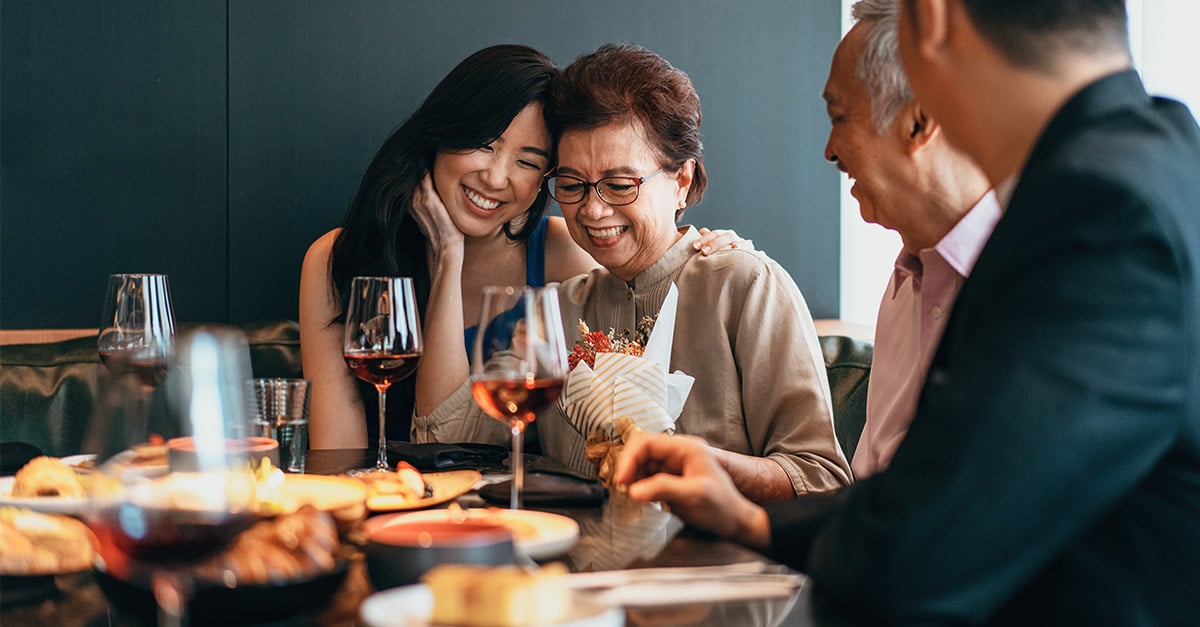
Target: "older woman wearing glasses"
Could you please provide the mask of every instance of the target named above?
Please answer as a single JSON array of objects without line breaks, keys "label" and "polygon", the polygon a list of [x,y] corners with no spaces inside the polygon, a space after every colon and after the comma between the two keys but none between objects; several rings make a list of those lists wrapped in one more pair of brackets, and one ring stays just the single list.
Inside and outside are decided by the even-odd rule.
[{"label": "older woman wearing glasses", "polygon": [[[676,424],[677,432],[707,440],[740,491],[762,504],[848,484],[851,473],[835,439],[829,390],[813,323],[803,296],[787,272],[761,252],[732,248],[704,256],[694,249],[697,230],[676,225],[688,205],[700,202],[706,183],[700,135],[701,106],[688,76],[654,53],[635,46],[609,44],[572,62],[554,88],[553,108],[561,123],[558,167],[547,176],[550,193],[560,204],[570,236],[603,267],[560,284],[560,299],[569,341],[578,337],[577,319],[596,329],[634,329],[644,316],[656,316],[672,283],[678,287],[679,297],[670,370],[681,370],[697,379]],[[547,412],[534,424],[544,453],[580,470],[588,470],[583,439],[559,412]],[[423,424],[438,440],[481,439],[498,421],[461,417],[461,410],[435,413]],[[501,443],[507,431],[493,433]]]}]

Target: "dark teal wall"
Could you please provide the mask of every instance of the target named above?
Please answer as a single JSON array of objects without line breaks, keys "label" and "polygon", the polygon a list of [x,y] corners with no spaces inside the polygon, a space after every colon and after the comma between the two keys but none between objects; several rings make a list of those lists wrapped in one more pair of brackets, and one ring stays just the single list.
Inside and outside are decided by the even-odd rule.
[{"label": "dark teal wall", "polygon": [[169,273],[179,321],[241,321],[296,316],[299,267],[309,242],[337,224],[373,151],[452,65],[479,47],[504,42],[532,44],[563,64],[607,41],[627,41],[650,47],[690,74],[704,103],[704,138],[711,185],[703,203],[688,211],[688,222],[736,229],[791,270],[817,318],[838,315],[838,174],[820,158],[828,126],[819,95],[839,30],[839,1],[616,0],[602,3],[560,0],[276,1],[2,0],[0,15],[0,328],[93,326],[109,272],[152,271]]}]

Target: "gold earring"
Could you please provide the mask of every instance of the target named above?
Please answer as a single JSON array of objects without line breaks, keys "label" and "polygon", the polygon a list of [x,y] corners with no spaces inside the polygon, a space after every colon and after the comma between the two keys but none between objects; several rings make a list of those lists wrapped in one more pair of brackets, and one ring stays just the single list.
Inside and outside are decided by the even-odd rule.
[{"label": "gold earring", "polygon": [[681,200],[678,205],[680,210],[684,209],[688,206],[685,200]]}]

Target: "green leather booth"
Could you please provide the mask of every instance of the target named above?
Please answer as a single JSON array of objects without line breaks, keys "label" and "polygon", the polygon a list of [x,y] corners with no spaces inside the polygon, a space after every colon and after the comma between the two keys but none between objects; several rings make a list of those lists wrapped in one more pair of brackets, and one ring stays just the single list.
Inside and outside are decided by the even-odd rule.
[{"label": "green leather booth", "polygon": [[[61,456],[79,453],[87,422],[92,412],[100,383],[104,378],[104,370],[98,359],[95,334],[79,338],[57,342],[0,346],[0,442],[23,442],[35,445],[48,455]],[[301,377],[299,325],[291,321],[273,321],[239,326],[248,339],[253,377]]]}]

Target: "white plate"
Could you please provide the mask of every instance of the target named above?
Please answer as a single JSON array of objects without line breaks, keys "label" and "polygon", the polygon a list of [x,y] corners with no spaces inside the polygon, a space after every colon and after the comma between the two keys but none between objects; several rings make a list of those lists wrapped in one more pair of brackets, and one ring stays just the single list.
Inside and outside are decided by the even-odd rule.
[{"label": "white plate", "polygon": [[[513,510],[493,508],[472,508],[463,511],[469,520],[493,522],[507,526],[513,531],[515,548],[533,559],[540,560],[556,557],[566,552],[576,544],[579,534],[579,526],[575,521],[562,515],[531,510]],[[451,512],[447,508],[392,515],[385,526],[402,522],[421,521],[443,521],[451,519]]]},{"label": "white plate", "polygon": [[105,464],[107,469],[111,466],[110,471],[118,473],[127,471],[150,477],[165,475],[170,470],[165,460],[160,463],[146,463],[136,461],[138,455],[134,450],[130,449],[111,456]]},{"label": "white plate", "polygon": [[[77,515],[82,515],[89,501],[87,497],[13,497],[12,493],[15,477],[0,477],[0,506],[10,506],[24,508],[43,513]],[[94,459],[95,455],[75,455],[61,458],[62,463],[72,466]]]},{"label": "white plate", "polygon": [[[360,615],[364,623],[370,627],[432,627],[430,620],[433,603],[432,593],[427,586],[419,584],[390,589],[370,595],[361,605]],[[621,608],[604,606],[576,597],[565,621],[558,623],[555,627],[623,627],[625,613]]]}]

